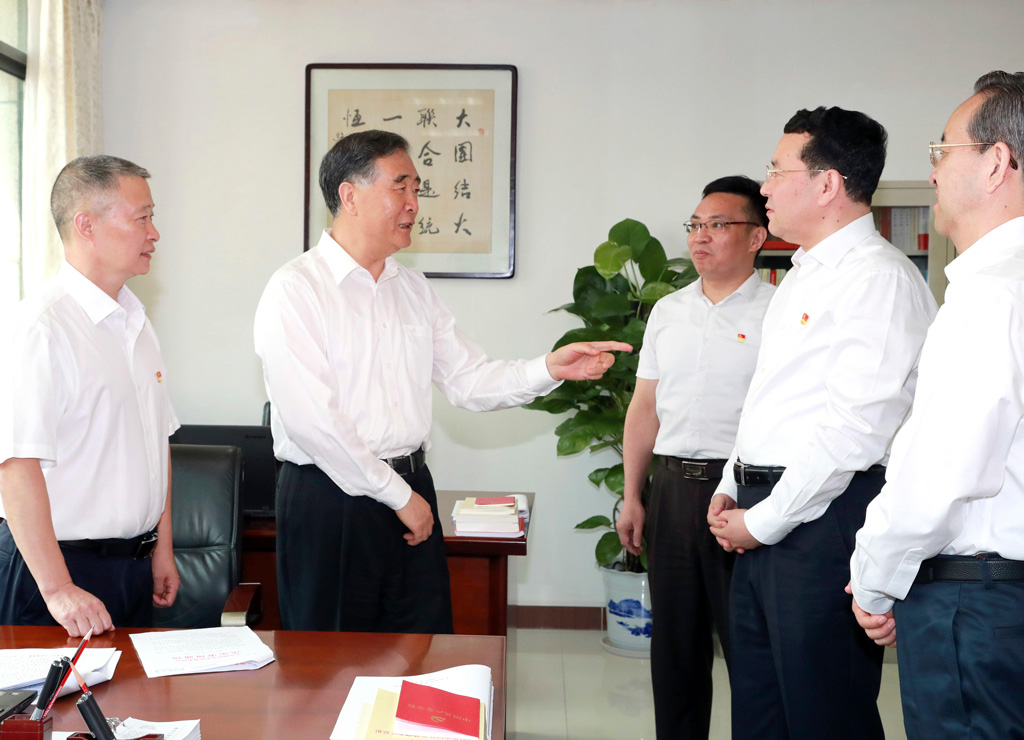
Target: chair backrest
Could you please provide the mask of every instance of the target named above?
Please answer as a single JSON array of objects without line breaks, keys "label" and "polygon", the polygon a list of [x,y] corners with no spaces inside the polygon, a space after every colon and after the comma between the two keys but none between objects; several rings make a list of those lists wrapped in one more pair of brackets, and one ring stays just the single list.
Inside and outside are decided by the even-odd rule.
[{"label": "chair backrest", "polygon": [[240,499],[242,452],[235,446],[171,444],[172,483],[172,527],[175,558],[181,581],[181,585],[174,605],[166,609],[155,609],[154,627],[185,628],[219,626],[221,612],[232,589],[240,580],[242,535],[242,511]]}]

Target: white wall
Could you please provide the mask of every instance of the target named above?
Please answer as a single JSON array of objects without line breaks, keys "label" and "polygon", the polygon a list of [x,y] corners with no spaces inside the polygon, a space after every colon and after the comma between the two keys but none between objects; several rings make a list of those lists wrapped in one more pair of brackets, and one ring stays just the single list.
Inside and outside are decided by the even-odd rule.
[{"label": "white wall", "polygon": [[[891,145],[884,179],[927,179],[926,143],[939,137],[948,116],[980,74],[994,68],[1017,70],[1024,3],[1006,0],[976,4],[938,0],[775,0],[286,0],[105,0],[103,77],[106,150],[149,167],[162,237],[151,273],[131,285],[147,303],[161,339],[177,412],[187,423],[257,423],[265,397],[251,339],[251,317],[264,284],[275,268],[300,252],[303,226],[304,68],[309,62],[502,63],[519,67],[516,277],[508,281],[440,280],[436,284],[465,329],[497,357],[531,356],[543,352],[574,321],[545,311],[569,300],[572,278],[616,221],[628,216],[645,221],[673,255],[685,247],[681,227],[708,179],[738,172],[761,178],[786,119],[798,108],[824,104],[864,110],[888,127]],[[572,532],[574,522],[607,509],[611,498],[591,488],[585,473],[609,459],[556,459],[553,416],[518,409],[480,416],[454,409],[438,398],[430,461],[439,488],[536,491],[536,514],[528,558],[513,563],[510,600],[523,605],[598,605],[603,598],[592,563],[593,535]]]}]

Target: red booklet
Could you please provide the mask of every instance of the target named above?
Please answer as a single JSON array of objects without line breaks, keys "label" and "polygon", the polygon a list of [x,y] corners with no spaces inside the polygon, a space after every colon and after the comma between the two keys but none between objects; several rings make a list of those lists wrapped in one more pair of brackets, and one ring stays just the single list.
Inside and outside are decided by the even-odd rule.
[{"label": "red booklet", "polygon": [[476,497],[473,503],[477,506],[502,506],[513,505],[517,502],[514,496],[501,496],[497,497]]},{"label": "red booklet", "polygon": [[403,681],[399,697],[396,719],[441,729],[473,737],[480,737],[480,699],[452,693],[433,687],[407,681]]}]

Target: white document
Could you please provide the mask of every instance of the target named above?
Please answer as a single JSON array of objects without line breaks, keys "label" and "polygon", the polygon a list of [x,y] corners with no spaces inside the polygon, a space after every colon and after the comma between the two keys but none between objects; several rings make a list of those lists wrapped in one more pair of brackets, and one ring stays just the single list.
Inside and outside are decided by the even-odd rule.
[{"label": "white document", "polygon": [[[0,649],[0,689],[41,689],[52,662],[63,656],[73,658],[76,647],[53,649]],[[113,648],[85,648],[75,667],[90,687],[111,679],[122,652]],[[60,693],[62,696],[81,690],[72,675],[65,683]]]},{"label": "white document", "polygon": [[200,719],[172,722],[150,722],[129,717],[114,729],[115,740],[134,740],[148,734],[163,734],[166,740],[200,740]]},{"label": "white document", "polygon": [[140,661],[148,677],[258,669],[274,660],[273,652],[249,627],[218,627],[213,628],[129,634]]},{"label": "white document", "polygon": [[400,694],[402,680],[434,687],[453,693],[477,698],[485,705],[486,737],[490,740],[492,727],[493,689],[491,671],[487,666],[471,664],[417,676],[383,677],[356,676],[329,740],[354,740],[359,719],[364,705],[373,705],[379,688]]}]

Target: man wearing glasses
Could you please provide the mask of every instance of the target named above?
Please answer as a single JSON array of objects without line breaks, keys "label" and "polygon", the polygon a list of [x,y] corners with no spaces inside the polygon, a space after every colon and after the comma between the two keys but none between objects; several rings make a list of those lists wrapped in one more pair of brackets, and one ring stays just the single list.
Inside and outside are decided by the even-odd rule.
[{"label": "man wearing glasses", "polygon": [[884,166],[887,135],[881,125],[862,113],[835,108],[799,111],[786,125],[763,186],[772,234],[801,245],[765,316],[763,345],[745,402],[729,467],[707,513],[710,526],[724,548],[739,552],[732,583],[732,699],[734,740],[883,738],[877,703],[883,651],[859,629],[843,590],[849,580],[849,558],[868,503],[882,487],[890,443],[911,406],[920,347],[937,307],[917,268],[875,230],[869,205]]},{"label": "man wearing glasses", "polygon": [[[744,392],[751,380],[760,343],[761,325],[774,287],[761,281],[752,265],[766,238],[768,220],[758,182],[739,175],[714,180],[703,190],[703,198],[686,226],[690,256],[701,279],[656,303],[649,318],[638,366],[636,388],[626,416],[624,436],[625,499],[617,524],[620,540],[629,551],[639,555],[646,520],[653,617],[651,667],[658,738],[707,740],[712,701],[713,623],[718,631],[727,663],[730,657],[728,634],[729,585],[735,556],[719,547],[703,523],[711,498],[733,446]],[[654,452],[660,455],[647,512],[640,500]]]},{"label": "man wearing glasses", "polygon": [[909,738],[958,737],[999,738],[1021,736],[1024,720],[1020,689],[1024,682],[1024,395],[1024,178],[1018,163],[1024,151],[1024,73],[991,72],[976,81],[974,94],[951,115],[940,144],[931,144],[931,182],[936,188],[935,227],[954,242],[960,256],[945,269],[950,281],[944,307],[930,330],[922,353],[918,388],[911,417],[896,437],[885,488],[869,508],[851,563],[854,612],[870,637],[880,644],[895,644],[898,622],[900,680],[906,730]]}]

